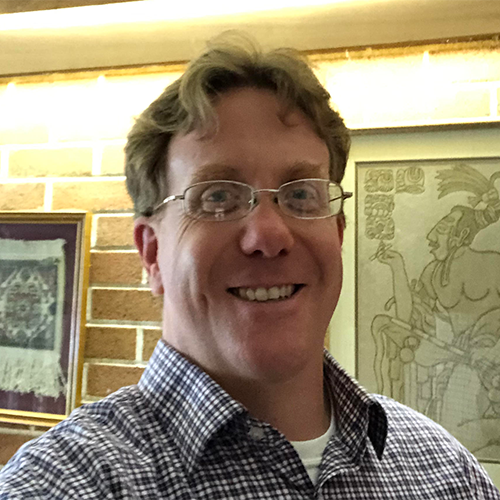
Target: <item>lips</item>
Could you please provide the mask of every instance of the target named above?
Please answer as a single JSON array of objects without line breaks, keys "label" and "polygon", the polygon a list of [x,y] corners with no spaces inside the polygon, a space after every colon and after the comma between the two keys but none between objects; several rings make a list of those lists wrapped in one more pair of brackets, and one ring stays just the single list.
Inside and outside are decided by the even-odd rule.
[{"label": "lips", "polygon": [[253,288],[247,287],[237,287],[229,288],[228,291],[233,295],[243,300],[250,301],[266,302],[270,301],[285,300],[289,298],[299,291],[304,285],[302,284],[288,284],[286,285],[276,285],[269,287],[257,287]]}]

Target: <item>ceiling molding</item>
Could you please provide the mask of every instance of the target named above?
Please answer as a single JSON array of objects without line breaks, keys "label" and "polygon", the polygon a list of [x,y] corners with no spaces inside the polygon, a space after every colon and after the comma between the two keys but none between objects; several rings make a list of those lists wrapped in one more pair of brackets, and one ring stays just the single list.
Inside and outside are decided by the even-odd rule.
[{"label": "ceiling molding", "polygon": [[8,30],[0,31],[0,75],[18,75],[47,72],[144,65],[186,61],[201,50],[206,40],[227,29],[241,29],[251,34],[266,47],[290,46],[307,51],[423,42],[431,40],[464,39],[468,37],[490,36],[500,33],[500,0],[349,0],[315,7],[291,8],[257,13],[176,20],[166,20],[54,29]]}]

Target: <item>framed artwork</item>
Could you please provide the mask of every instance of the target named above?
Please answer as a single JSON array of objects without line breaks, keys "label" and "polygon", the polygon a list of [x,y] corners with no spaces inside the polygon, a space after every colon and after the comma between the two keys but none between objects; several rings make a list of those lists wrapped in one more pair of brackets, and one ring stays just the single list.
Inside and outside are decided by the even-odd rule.
[{"label": "framed artwork", "polygon": [[53,426],[69,414],[74,407],[81,403],[81,377],[89,261],[90,235],[90,215],[84,212],[0,212],[0,422]]},{"label": "framed artwork", "polygon": [[435,128],[360,134],[354,137],[350,168],[345,187],[354,191],[354,203],[346,210],[347,228],[344,245],[345,293],[339,304],[344,320],[354,323],[354,365],[357,379],[371,392],[387,395],[419,411],[442,425],[482,461],[500,462],[500,128],[495,124],[467,128],[443,129]]}]

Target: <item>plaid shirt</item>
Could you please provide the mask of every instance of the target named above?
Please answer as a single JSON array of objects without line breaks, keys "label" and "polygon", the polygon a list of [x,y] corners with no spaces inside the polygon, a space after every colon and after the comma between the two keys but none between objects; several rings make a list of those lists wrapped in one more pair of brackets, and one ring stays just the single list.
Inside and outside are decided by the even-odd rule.
[{"label": "plaid shirt", "polygon": [[0,499],[159,499],[302,499],[311,498],[352,500],[423,499],[500,499],[500,494],[476,460],[449,434],[427,418],[387,398],[369,395],[350,378],[329,354],[325,352],[325,380],[336,397],[336,433],[330,440],[324,452],[317,485],[313,486],[299,457],[285,437],[271,426],[254,418],[207,375],[160,341],[138,386],[124,388],[101,401],[75,410],[69,418],[39,438],[24,446],[0,473]]}]

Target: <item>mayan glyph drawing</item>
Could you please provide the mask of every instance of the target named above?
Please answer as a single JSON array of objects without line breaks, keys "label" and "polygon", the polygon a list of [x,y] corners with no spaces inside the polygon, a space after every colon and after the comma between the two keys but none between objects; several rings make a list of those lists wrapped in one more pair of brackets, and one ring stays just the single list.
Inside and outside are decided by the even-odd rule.
[{"label": "mayan glyph drawing", "polygon": [[480,458],[500,460],[500,160],[477,160],[376,164],[358,168],[358,240],[357,273],[358,299],[357,308],[359,377],[372,390],[402,401],[440,423]]}]

